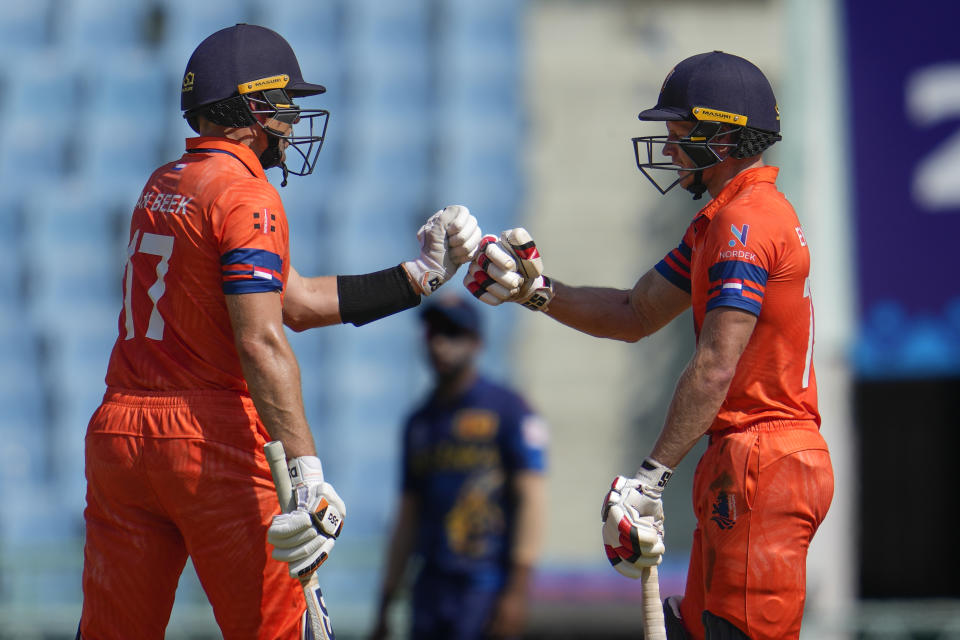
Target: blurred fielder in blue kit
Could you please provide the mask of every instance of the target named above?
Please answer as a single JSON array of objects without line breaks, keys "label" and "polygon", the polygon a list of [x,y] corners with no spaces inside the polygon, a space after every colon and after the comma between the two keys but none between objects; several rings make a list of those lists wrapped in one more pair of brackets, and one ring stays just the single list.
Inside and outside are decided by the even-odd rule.
[{"label": "blurred fielder in blue kit", "polygon": [[421,312],[425,333],[425,344],[435,386],[408,418],[403,431],[402,491],[387,556],[377,624],[373,638],[389,637],[388,612],[413,554],[423,563],[413,585],[411,638],[455,640],[519,637],[524,624],[531,570],[537,556],[544,508],[545,424],[517,393],[482,376],[475,363],[483,347],[481,321],[475,302],[450,296],[429,304]]}]

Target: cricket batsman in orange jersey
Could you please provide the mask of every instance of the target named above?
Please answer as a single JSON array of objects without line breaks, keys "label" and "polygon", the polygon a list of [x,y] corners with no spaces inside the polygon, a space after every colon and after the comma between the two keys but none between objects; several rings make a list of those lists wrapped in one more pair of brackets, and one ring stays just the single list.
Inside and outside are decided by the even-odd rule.
[{"label": "cricket batsman in orange jersey", "polygon": [[[209,35],[194,51],[183,77],[181,107],[197,137],[187,140],[184,156],[157,169],[147,182],[132,212],[117,340],[108,365],[105,398],[89,423],[86,441],[87,506],[83,578],[83,606],[78,636],[90,640],[163,639],[181,572],[190,555],[224,638],[231,640],[310,638],[303,595],[293,576],[309,575],[327,559],[340,529],[315,516],[324,507],[340,523],[347,509],[325,477],[304,412],[297,361],[285,336],[283,325],[299,330],[344,322],[360,325],[415,306],[473,257],[482,234],[466,207],[449,206],[430,217],[418,233],[422,251],[416,259],[379,272],[363,275],[305,278],[290,265],[287,220],[278,191],[267,181],[264,170],[273,167],[301,176],[311,174],[324,138],[328,112],[300,107],[296,100],[325,92],[324,86],[304,82],[295,54],[281,35],[260,26],[240,24]],[[280,439],[286,450],[297,499],[297,510],[282,516],[262,445]],[[299,162],[286,167],[292,152]]]},{"label": "cricket batsman in orange jersey", "polygon": [[[616,477],[602,504],[602,535],[608,560],[620,573],[636,579],[644,568],[659,564],[664,551],[662,493],[675,467],[703,434],[710,443],[695,472],[693,500],[697,522],[684,597],[669,597],[663,608],[669,639],[768,640],[799,637],[804,600],[806,551],[832,500],[833,478],[829,452],[821,434],[812,356],[814,323],[809,281],[809,249],[796,213],[775,185],[778,169],[764,164],[762,152],[781,138],[778,107],[770,84],[758,68],[743,58],[716,51],[684,59],[667,76],[655,106],[640,113],[640,120],[665,122],[668,134],[633,138],[638,167],[663,194],[678,184],[699,199],[706,192],[712,199],[694,218],[678,246],[638,280],[632,290],[569,286],[544,276],[538,249],[526,229],[513,229],[485,240],[464,281],[469,291],[488,304],[516,301],[590,335],[634,342],[660,329],[692,305],[697,348],[677,385],[660,436],[634,478]],[[676,178],[664,189],[651,172],[670,172]],[[661,149],[670,162],[655,160],[653,148]]]}]

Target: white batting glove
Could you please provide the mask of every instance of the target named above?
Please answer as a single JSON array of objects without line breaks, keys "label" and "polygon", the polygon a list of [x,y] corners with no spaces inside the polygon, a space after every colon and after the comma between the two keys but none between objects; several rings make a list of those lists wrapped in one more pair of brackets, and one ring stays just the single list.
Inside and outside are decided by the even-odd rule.
[{"label": "white batting glove", "polygon": [[527,230],[523,228],[505,230],[498,241],[494,236],[485,236],[481,241],[477,258],[470,266],[463,282],[473,295],[482,301],[493,306],[506,302],[516,302],[532,310],[546,311],[554,294],[552,281],[543,274],[543,263],[535,243]]},{"label": "white batting glove", "polygon": [[326,561],[342,528],[345,511],[345,504],[330,484],[324,481],[321,462],[315,456],[300,456],[287,461],[298,506],[292,512],[275,516],[268,530],[268,540],[274,547],[272,555],[274,559],[288,563],[290,576],[296,578],[309,575]]},{"label": "white batting glove", "polygon": [[476,254],[482,234],[476,219],[465,206],[451,205],[433,214],[418,231],[417,236],[421,246],[421,252],[416,260],[404,262],[403,266],[418,285],[422,294],[428,296],[454,275],[460,265],[472,260]]},{"label": "white batting glove", "polygon": [[614,479],[610,490],[605,497],[601,512],[602,524],[602,536],[607,557],[613,567],[621,574],[634,579],[641,577],[642,569],[660,564],[665,548],[663,543],[664,529],[664,518],[661,498],[663,488],[673,471],[648,457],[643,463],[635,478],[631,479],[620,476]]}]

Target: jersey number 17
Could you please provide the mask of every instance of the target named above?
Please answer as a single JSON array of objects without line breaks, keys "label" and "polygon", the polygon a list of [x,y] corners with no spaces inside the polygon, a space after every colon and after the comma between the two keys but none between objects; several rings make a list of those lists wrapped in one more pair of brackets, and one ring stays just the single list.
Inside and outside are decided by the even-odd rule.
[{"label": "jersey number 17", "polygon": [[132,298],[134,278],[133,256],[138,253],[159,256],[160,259],[156,267],[156,279],[146,293],[153,304],[145,337],[154,340],[163,340],[164,320],[158,309],[158,302],[165,292],[165,276],[169,267],[169,261],[173,251],[174,241],[173,236],[148,233],[135,230],[127,248],[127,260],[125,266],[124,289],[125,341],[135,338]]}]

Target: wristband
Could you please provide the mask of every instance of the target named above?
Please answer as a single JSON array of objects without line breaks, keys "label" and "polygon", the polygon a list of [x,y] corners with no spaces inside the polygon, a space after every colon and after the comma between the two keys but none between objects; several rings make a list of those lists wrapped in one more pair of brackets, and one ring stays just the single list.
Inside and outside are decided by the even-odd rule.
[{"label": "wristband", "polygon": [[547,275],[542,276],[542,285],[534,290],[533,294],[525,301],[520,304],[526,308],[535,311],[539,311],[546,312],[550,303],[554,296],[554,290],[552,281]]},{"label": "wristband", "polygon": [[642,463],[635,477],[636,479],[653,488],[662,491],[674,471],[670,468],[647,456]]},{"label": "wristband", "polygon": [[412,288],[406,272],[401,265],[396,267],[363,275],[337,276],[337,288],[341,321],[359,326],[419,305],[421,297]]}]

